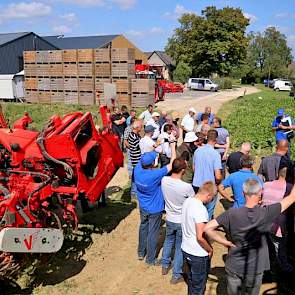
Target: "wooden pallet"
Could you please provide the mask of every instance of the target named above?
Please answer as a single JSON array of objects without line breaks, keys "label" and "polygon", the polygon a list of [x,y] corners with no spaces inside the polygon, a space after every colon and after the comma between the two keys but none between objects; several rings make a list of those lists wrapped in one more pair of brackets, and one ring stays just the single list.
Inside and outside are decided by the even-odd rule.
[{"label": "wooden pallet", "polygon": [[109,78],[96,78],[95,81],[95,91],[97,91],[103,93],[104,91],[104,84],[107,83],[111,83],[111,79]]},{"label": "wooden pallet", "polygon": [[112,83],[116,84],[116,91],[119,93],[126,93],[131,94],[131,79],[127,78],[128,79],[112,79]]},{"label": "wooden pallet", "polygon": [[71,63],[65,64],[64,62],[63,67],[63,75],[66,76],[78,76],[78,68],[77,63]]},{"label": "wooden pallet", "polygon": [[129,94],[117,94],[117,100],[116,104],[121,106],[123,105],[130,106],[131,104],[131,95]]},{"label": "wooden pallet", "polygon": [[155,80],[153,79],[132,79],[132,92],[135,93],[149,93],[154,94],[155,92]]},{"label": "wooden pallet", "polygon": [[61,63],[63,60],[62,51],[60,50],[54,50],[52,51],[48,51],[47,61],[45,62],[54,63]]},{"label": "wooden pallet", "polygon": [[111,60],[111,52],[109,48],[103,48],[99,49],[95,49],[94,52],[94,62],[110,62]]},{"label": "wooden pallet", "polygon": [[25,98],[26,102],[34,103],[38,103],[39,102],[39,98],[38,91],[34,90],[36,91],[32,90],[26,90],[25,93]]},{"label": "wooden pallet", "polygon": [[147,107],[148,104],[154,105],[154,95],[152,94],[132,94],[131,101],[131,107],[135,108],[142,107]]},{"label": "wooden pallet", "polygon": [[79,104],[82,105],[94,105],[95,103],[95,93],[94,91],[90,92],[81,92],[80,90],[79,95]]},{"label": "wooden pallet", "polygon": [[64,103],[64,92],[62,91],[51,91],[51,103]]},{"label": "wooden pallet", "polygon": [[63,76],[63,65],[61,64],[51,64],[47,67],[49,67],[48,72],[49,70],[49,75],[52,76]]},{"label": "wooden pallet", "polygon": [[49,76],[49,64],[37,64],[36,67],[36,76]]},{"label": "wooden pallet", "polygon": [[32,77],[36,76],[37,73],[37,69],[36,64],[24,64],[24,73],[26,77]]},{"label": "wooden pallet", "polygon": [[78,91],[78,79],[76,78],[64,78],[64,90],[71,91]]},{"label": "wooden pallet", "polygon": [[39,94],[39,103],[46,104],[50,104],[51,102],[51,92],[49,91],[39,91],[38,96]]},{"label": "wooden pallet", "polygon": [[48,63],[48,51],[36,51],[36,63]]},{"label": "wooden pallet", "polygon": [[93,51],[95,50],[91,49],[78,49],[78,54],[77,52],[78,58],[78,62],[91,62],[92,64],[93,60],[93,56],[94,58]]},{"label": "wooden pallet", "polygon": [[134,78],[135,72],[135,64],[133,63],[112,63],[112,77],[115,78],[124,78],[122,77],[130,78]]},{"label": "wooden pallet", "polygon": [[92,77],[94,73],[94,70],[93,63],[79,63],[78,66],[78,76],[84,76],[82,77],[87,76]]},{"label": "wooden pallet", "polygon": [[92,77],[88,78],[79,78],[78,81],[78,87],[79,91],[92,91],[93,93],[94,89],[94,81]]},{"label": "wooden pallet", "polygon": [[25,80],[25,89],[32,90],[36,90],[38,87],[38,83],[36,78],[30,77],[26,77]]},{"label": "wooden pallet", "polygon": [[67,104],[78,104],[79,102],[79,97],[78,92],[64,92],[64,103]]},{"label": "wooden pallet", "polygon": [[36,63],[36,51],[24,51],[23,54],[24,63]]},{"label": "wooden pallet", "polygon": [[103,63],[96,63],[95,66],[95,76],[98,77],[110,77],[111,75],[111,64],[109,62],[105,62]]},{"label": "wooden pallet", "polygon": [[119,62],[123,61],[128,62],[135,62],[135,50],[132,48],[112,48],[111,51],[111,58],[112,62]]},{"label": "wooden pallet", "polygon": [[69,50],[63,50],[62,53],[63,58],[63,62],[76,62],[78,61],[77,56],[77,51],[76,49],[73,49]]},{"label": "wooden pallet", "polygon": [[50,81],[50,89],[53,90],[63,90],[64,88],[64,79],[62,78],[51,78]]},{"label": "wooden pallet", "polygon": [[50,78],[38,78],[37,82],[38,84],[38,90],[42,90],[46,91],[45,90],[49,91],[51,87],[50,84]]}]

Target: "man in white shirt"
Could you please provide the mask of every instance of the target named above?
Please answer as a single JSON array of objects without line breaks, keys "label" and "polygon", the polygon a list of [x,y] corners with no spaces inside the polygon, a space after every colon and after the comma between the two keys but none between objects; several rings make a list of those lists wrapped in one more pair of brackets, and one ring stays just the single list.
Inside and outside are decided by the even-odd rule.
[{"label": "man in white shirt", "polygon": [[157,140],[160,134],[160,127],[159,122],[160,114],[157,112],[153,112],[152,114],[152,118],[147,121],[146,126],[148,126],[150,125],[154,127],[154,132],[152,138],[153,140]]},{"label": "man in white shirt", "polygon": [[195,121],[194,117],[196,114],[196,110],[192,107],[191,109],[190,107],[188,114],[185,115],[182,120],[181,125],[183,132],[183,139],[185,138],[185,134],[188,132],[194,131]]},{"label": "man in white shirt", "polygon": [[152,138],[155,129],[153,126],[149,125],[146,125],[144,129],[145,134],[143,138],[141,138],[139,145],[140,146],[141,154],[145,154],[144,153],[153,151],[162,143],[158,142],[155,142]]},{"label": "man in white shirt", "polygon": [[205,293],[206,282],[210,268],[210,261],[213,253],[213,249],[207,240],[203,236],[204,227],[209,220],[208,212],[204,204],[210,203],[217,192],[216,186],[211,180],[203,184],[194,198],[189,198],[184,202],[182,210],[182,241],[181,250],[182,248],[184,258],[189,266],[188,283],[188,294],[191,295],[196,294],[200,295]]},{"label": "man in white shirt", "polygon": [[172,285],[183,281],[182,271],[183,263],[183,255],[181,249],[182,236],[181,221],[181,214],[182,206],[185,200],[190,197],[194,197],[195,195],[194,191],[191,185],[181,180],[187,166],[185,160],[178,158],[172,162],[172,174],[170,177],[166,176],[162,179],[161,187],[165,202],[166,220],[166,235],[163,247],[162,260],[162,274],[164,275],[168,274],[169,268],[171,264],[171,253],[173,245],[175,244],[175,249],[173,261],[173,272],[171,281]]},{"label": "man in white shirt", "polygon": [[148,106],[147,110],[146,110],[139,115],[139,119],[143,120],[144,127],[146,125],[147,121],[151,119],[152,117],[153,110],[153,106],[152,105],[148,105]]}]

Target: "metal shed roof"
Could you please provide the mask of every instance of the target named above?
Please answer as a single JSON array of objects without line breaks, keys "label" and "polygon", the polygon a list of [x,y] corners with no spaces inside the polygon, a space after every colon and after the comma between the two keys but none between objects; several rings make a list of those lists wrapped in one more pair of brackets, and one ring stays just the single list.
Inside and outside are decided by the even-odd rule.
[{"label": "metal shed roof", "polygon": [[99,48],[104,46],[111,42],[114,39],[120,35],[105,35],[101,36],[95,36],[73,37],[51,36],[42,36],[43,40],[44,39],[48,42],[61,49],[76,49],[95,48]]},{"label": "metal shed roof", "polygon": [[31,34],[31,32],[19,32],[17,33],[6,33],[0,34],[0,46],[12,41],[16,40],[16,39],[20,38],[29,34]]}]

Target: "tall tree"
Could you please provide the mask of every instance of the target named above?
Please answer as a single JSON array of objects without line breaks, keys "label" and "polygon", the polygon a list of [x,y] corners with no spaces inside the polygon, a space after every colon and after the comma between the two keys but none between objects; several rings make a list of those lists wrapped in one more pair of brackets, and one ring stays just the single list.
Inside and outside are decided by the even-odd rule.
[{"label": "tall tree", "polygon": [[271,78],[282,76],[287,76],[288,71],[287,66],[291,63],[292,59],[291,48],[288,47],[286,38],[284,34],[283,34],[274,27],[269,27],[262,33],[253,33],[249,34],[250,41],[248,46],[246,64],[248,68],[249,73],[253,73],[261,79],[266,78],[270,79]]},{"label": "tall tree", "polygon": [[226,75],[235,67],[239,65],[241,60],[245,58],[248,41],[245,35],[246,28],[250,21],[245,17],[240,9],[226,7],[221,9],[211,6],[202,11],[201,16],[191,13],[184,14],[179,18],[180,27],[175,30],[173,36],[169,39],[165,50],[178,62],[182,61],[188,64],[192,69],[194,75],[208,76],[213,73],[217,73],[221,75]]}]

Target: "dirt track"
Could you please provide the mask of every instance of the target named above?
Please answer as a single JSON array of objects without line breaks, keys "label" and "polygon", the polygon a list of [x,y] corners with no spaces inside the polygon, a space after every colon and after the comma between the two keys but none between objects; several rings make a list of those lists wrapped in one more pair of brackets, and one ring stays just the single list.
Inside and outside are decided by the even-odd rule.
[{"label": "dirt track", "polygon": [[[147,295],[170,294],[186,294],[187,290],[186,284],[182,283],[174,286],[169,283],[172,274],[165,276],[161,276],[161,267],[147,267],[144,262],[138,261],[136,251],[137,245],[139,218],[139,209],[135,209],[125,218],[109,233],[91,233],[92,245],[87,249],[85,254],[81,257],[80,264],[70,264],[63,270],[71,275],[62,274],[69,279],[59,280],[54,280],[46,286],[39,286],[34,290],[34,294],[92,294],[101,294],[105,295],[112,294],[142,294]],[[214,112],[217,112],[223,102],[240,96],[244,91],[243,89],[233,91],[218,93],[204,99],[182,101],[174,98],[161,103],[157,106],[160,110],[164,109],[168,111],[176,110],[184,114],[190,106],[194,106],[198,111],[203,110],[206,105],[211,105]],[[213,257],[211,274],[208,281],[206,295],[218,294],[225,295],[224,268],[223,256],[226,252],[224,248],[215,243],[214,248],[215,253]],[[124,187],[128,180],[126,168],[122,168],[116,175],[108,187]],[[247,87],[247,94],[259,91],[255,88]],[[222,207],[219,203],[215,214],[222,213]],[[276,286],[272,285],[265,285],[263,289],[268,290]],[[164,230],[162,230],[162,236],[162,240],[164,236]],[[277,294],[275,293],[267,292],[267,294]]]}]

